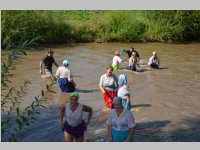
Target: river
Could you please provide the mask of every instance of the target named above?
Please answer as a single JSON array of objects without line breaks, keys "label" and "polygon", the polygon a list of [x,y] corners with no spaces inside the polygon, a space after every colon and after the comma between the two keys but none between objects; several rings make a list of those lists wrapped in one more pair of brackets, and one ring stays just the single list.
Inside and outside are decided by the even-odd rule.
[{"label": "river", "polygon": [[[98,141],[102,138],[106,138],[106,121],[109,110],[106,107],[99,89],[98,84],[101,75],[105,73],[105,66],[111,63],[114,51],[123,48],[135,47],[141,54],[143,62],[147,62],[153,51],[157,52],[161,62],[161,69],[153,71],[145,71],[137,74],[130,72],[119,71],[115,74],[126,73],[128,78],[128,83],[131,94],[132,111],[135,117],[137,125],[136,130],[136,141],[200,141],[200,91],[200,43],[184,44],[143,43],[82,43],[76,44],[53,46],[52,47],[55,52],[54,56],[58,64],[61,65],[63,59],[67,58],[71,61],[70,68],[72,73],[77,84],[77,89],[80,93],[80,103],[93,107],[94,114],[85,135],[85,141]],[[58,98],[58,92],[56,93],[47,93],[48,97],[47,108],[42,110],[36,121],[27,129],[22,132],[24,136],[19,138],[19,141],[27,141],[38,142],[42,141],[53,142],[60,142],[64,141],[63,134],[60,128],[59,110],[57,106]],[[39,95],[40,91],[44,86],[44,79],[41,78],[39,71],[39,62],[47,53],[48,47],[35,50],[29,50],[27,56],[22,56],[16,64],[16,70],[13,70],[14,77],[11,78],[12,86],[17,86],[25,80],[30,80],[32,83],[29,88],[29,92],[25,97],[21,107],[25,107],[31,103],[36,95]],[[55,84],[53,88],[57,92],[59,87]],[[53,72],[55,73],[57,67],[53,66]],[[125,67],[124,63],[121,67]],[[4,51],[1,55],[4,56]]]}]

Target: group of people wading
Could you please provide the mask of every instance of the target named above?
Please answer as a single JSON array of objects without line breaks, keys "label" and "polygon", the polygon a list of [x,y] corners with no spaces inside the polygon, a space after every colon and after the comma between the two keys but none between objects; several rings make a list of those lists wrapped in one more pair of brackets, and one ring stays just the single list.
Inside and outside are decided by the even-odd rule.
[{"label": "group of people wading", "polygon": [[[139,66],[141,56],[133,47],[128,50],[121,49],[121,51],[116,51],[113,60],[112,65],[107,65],[106,69],[106,73],[102,75],[100,79],[99,86],[101,92],[104,100],[108,108],[111,109],[109,115],[107,122],[106,122],[108,130],[108,141],[113,142],[130,142],[134,141],[135,129],[135,125],[136,127],[134,116],[131,110],[131,99],[130,92],[128,86],[128,82],[126,74],[121,74],[117,77],[113,72],[119,70],[119,64],[125,60],[124,53],[127,52],[129,59],[127,69],[131,70],[136,71],[136,66]],[[58,65],[53,56],[54,51],[50,49],[47,55],[40,63],[40,73],[50,74],[52,77],[52,67],[53,63],[58,68],[56,72],[55,77],[57,79],[60,90],[61,93],[70,93],[69,99],[69,103],[66,97],[66,102],[60,106],[60,117],[61,127],[64,133],[64,137],[65,141],[70,142],[75,141],[79,142],[84,141],[84,134],[90,121],[92,117],[93,111],[91,107],[79,103],[80,96],[78,92],[76,92],[76,84],[71,74],[69,67],[70,63],[67,59],[63,60],[62,66],[58,66]],[[149,60],[148,65],[152,68],[159,68],[159,59],[156,52],[153,52],[153,56]],[[89,113],[87,119],[84,119],[83,114],[85,112]]]}]

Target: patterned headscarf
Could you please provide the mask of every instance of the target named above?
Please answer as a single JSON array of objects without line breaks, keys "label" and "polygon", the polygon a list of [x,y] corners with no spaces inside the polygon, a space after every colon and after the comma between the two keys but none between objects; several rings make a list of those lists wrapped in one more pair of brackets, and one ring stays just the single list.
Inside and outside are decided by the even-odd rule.
[{"label": "patterned headscarf", "polygon": [[121,86],[127,83],[127,78],[125,74],[120,74],[120,75],[118,79],[118,85]]}]

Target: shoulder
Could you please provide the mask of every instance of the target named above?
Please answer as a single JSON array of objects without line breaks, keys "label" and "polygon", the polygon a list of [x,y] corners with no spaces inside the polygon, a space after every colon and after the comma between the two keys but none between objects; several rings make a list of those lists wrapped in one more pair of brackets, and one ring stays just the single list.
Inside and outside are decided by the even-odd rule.
[{"label": "shoulder", "polygon": [[106,76],[106,74],[101,75],[101,78],[105,78]]}]

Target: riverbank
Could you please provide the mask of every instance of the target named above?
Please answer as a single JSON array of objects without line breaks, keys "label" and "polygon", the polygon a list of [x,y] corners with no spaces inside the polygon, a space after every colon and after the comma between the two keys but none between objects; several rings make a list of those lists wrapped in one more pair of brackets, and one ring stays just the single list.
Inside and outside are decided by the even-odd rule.
[{"label": "riverbank", "polygon": [[86,10],[74,11],[26,11],[2,10],[2,48],[12,48],[18,46],[22,41],[31,40],[36,38],[34,45],[36,45],[51,43],[55,43],[62,44],[74,42],[95,42],[93,41],[102,42],[147,42],[151,41],[162,42],[181,42],[200,41],[200,10],[193,11],[189,10],[167,10],[163,11],[143,10],[125,10],[93,11]]}]

